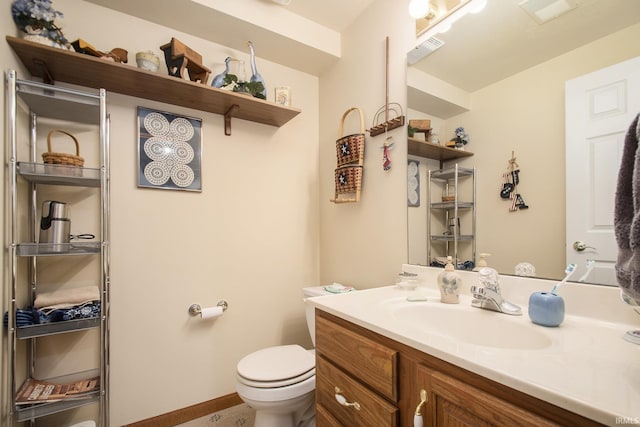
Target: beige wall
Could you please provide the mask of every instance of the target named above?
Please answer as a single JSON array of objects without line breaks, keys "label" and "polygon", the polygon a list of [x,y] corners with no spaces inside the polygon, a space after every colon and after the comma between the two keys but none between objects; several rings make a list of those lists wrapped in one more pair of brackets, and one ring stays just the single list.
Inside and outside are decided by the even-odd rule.
[{"label": "beige wall", "polygon": [[[334,197],[334,169],[336,165],[335,141],[338,137],[338,127],[343,113],[351,107],[360,107],[364,112],[366,128],[370,128],[377,110],[385,104],[385,37],[390,37],[389,74],[389,99],[406,107],[405,70],[405,56],[414,40],[413,23],[406,12],[408,1],[394,2],[379,0],[372,4],[343,35],[343,58],[320,78],[320,193],[319,202],[321,217],[321,282],[334,281],[362,288],[368,288],[392,283],[402,264],[407,261],[406,170],[407,147],[404,127],[389,132],[396,142],[391,152],[392,167],[388,172],[382,169],[382,146],[385,140],[385,135],[366,138],[365,163],[361,203],[332,204],[328,201]],[[357,131],[357,122],[350,117],[346,124],[351,132]]]},{"label": "beige wall", "polygon": [[[301,287],[320,284],[319,243],[319,78],[257,58],[259,70],[266,80],[270,99],[275,85],[291,86],[293,105],[303,112],[282,128],[233,119],[231,136],[225,136],[222,116],[165,104],[108,93],[108,108],[111,118],[111,423],[115,426],[148,418],[234,392],[236,362],[245,354],[266,346],[295,343],[310,347],[304,316]],[[137,188],[136,106],[144,106],[203,119],[202,193]],[[121,46],[129,51],[130,65],[135,67],[134,52],[151,49],[160,54],[158,47],[175,36],[203,55],[205,64],[219,73],[225,56],[232,55],[248,59],[248,52],[236,52],[212,43],[81,1],[55,0],[55,7],[65,13],[64,30],[68,39],[83,38],[102,51]],[[214,322],[188,317],[189,304],[213,305],[225,298],[230,306],[226,314]],[[19,78],[29,78],[5,42],[0,43],[1,68],[18,68]],[[0,18],[9,35],[18,35],[8,13],[2,13]],[[260,55],[260,42],[256,42],[256,52]]]}]

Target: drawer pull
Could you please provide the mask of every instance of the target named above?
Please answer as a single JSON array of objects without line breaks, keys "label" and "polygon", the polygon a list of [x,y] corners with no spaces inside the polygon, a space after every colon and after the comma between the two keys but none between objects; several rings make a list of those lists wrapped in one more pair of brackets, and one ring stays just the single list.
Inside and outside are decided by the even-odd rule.
[{"label": "drawer pull", "polygon": [[414,415],[414,427],[423,427],[423,422],[422,409],[425,404],[428,400],[426,390],[422,389],[420,392],[420,402],[417,406]]},{"label": "drawer pull", "polygon": [[347,399],[340,393],[344,393],[337,387],[335,387],[335,397],[339,404],[346,407],[353,407],[357,410],[359,411],[361,407],[359,403],[357,402],[348,402]]}]

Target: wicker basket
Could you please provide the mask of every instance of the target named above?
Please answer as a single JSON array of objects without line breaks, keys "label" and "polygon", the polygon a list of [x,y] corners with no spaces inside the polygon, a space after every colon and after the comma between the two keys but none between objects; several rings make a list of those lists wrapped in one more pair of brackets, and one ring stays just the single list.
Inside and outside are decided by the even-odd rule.
[{"label": "wicker basket", "polygon": [[[352,107],[345,112],[341,119],[339,129],[339,139],[336,140],[336,145],[337,163],[338,167],[350,164],[354,164],[363,165],[364,155],[365,129],[363,112],[358,107]],[[347,115],[355,110],[359,113],[360,123],[360,133],[343,136],[344,123]]]},{"label": "wicker basket", "polygon": [[[50,164],[82,167],[84,164],[84,158],[79,155],[79,146],[78,141],[75,136],[68,132],[57,129],[49,131],[47,138],[47,145],[48,151],[41,154],[45,164]],[[52,152],[52,136],[56,133],[60,133],[66,135],[72,139],[75,144],[76,150],[76,154]]]},{"label": "wicker basket", "polygon": [[344,166],[336,169],[335,172],[335,187],[336,199],[339,194],[354,193],[359,194],[362,184],[363,166]]}]

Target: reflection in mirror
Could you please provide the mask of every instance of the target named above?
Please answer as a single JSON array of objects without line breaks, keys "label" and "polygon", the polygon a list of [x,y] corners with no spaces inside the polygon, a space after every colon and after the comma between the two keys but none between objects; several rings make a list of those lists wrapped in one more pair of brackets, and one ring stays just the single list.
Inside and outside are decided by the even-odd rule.
[{"label": "reflection in mirror", "polygon": [[[430,28],[441,22],[447,17],[472,0],[411,0],[409,7],[409,13],[416,21],[416,35],[420,35]],[[486,2],[486,0],[481,1]]]},{"label": "reflection in mirror", "polygon": [[[429,119],[431,131],[414,136],[427,150],[416,148],[415,141],[409,143],[409,160],[415,163],[418,197],[408,203],[408,221],[409,263],[427,265],[434,261],[427,256],[427,202],[435,201],[435,195],[427,194],[428,171],[454,165],[477,170],[475,245],[478,253],[491,254],[485,258],[486,263],[503,274],[514,274],[516,265],[527,262],[534,268],[536,277],[562,279],[568,263],[576,261],[577,269],[571,280],[591,283],[610,282],[611,261],[604,257],[605,247],[591,243],[594,236],[611,233],[613,215],[612,204],[619,159],[626,127],[640,110],[637,93],[614,100],[609,93],[586,89],[584,104],[590,104],[605,116],[618,116],[618,129],[593,140],[579,128],[589,129],[590,124],[574,124],[570,89],[597,72],[640,56],[640,2],[635,0],[577,0],[556,2],[549,1],[489,1],[482,13],[464,15],[447,33],[437,33],[438,26],[428,30],[418,40],[419,47],[408,54],[408,120]],[[567,147],[565,143],[577,138],[589,142],[591,148],[609,153],[606,173],[595,180],[584,172],[594,165],[593,159],[579,157],[577,149]],[[519,172],[517,189],[530,208],[510,210],[510,201],[499,197],[513,155]],[[432,152],[432,143],[444,144],[453,138],[456,127],[463,127],[469,138],[465,157],[448,159]],[[583,219],[592,230],[585,237],[573,235],[565,222],[568,213],[568,224]],[[574,190],[570,181],[583,181],[591,191]],[[473,256],[460,242],[462,262]],[[570,162],[582,164],[581,170],[567,169]],[[582,242],[586,249],[579,251],[573,249],[576,241]],[[568,6],[566,12],[557,16],[559,4]],[[549,6],[538,11],[528,8],[533,4]],[[621,92],[639,87],[620,84]],[[572,208],[585,205],[582,213],[572,213]],[[469,233],[462,221],[460,234]]]}]

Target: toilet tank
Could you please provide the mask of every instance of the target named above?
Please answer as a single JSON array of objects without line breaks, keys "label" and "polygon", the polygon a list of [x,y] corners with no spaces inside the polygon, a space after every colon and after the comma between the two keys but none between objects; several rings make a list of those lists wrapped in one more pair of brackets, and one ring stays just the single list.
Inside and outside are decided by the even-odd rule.
[{"label": "toilet tank", "polygon": [[[305,309],[307,325],[314,346],[315,348],[315,308],[313,305],[305,303]],[[323,286],[316,286],[314,287],[307,287],[303,288],[303,295],[305,300],[311,297],[326,295],[332,294],[326,291],[325,291]]]}]

